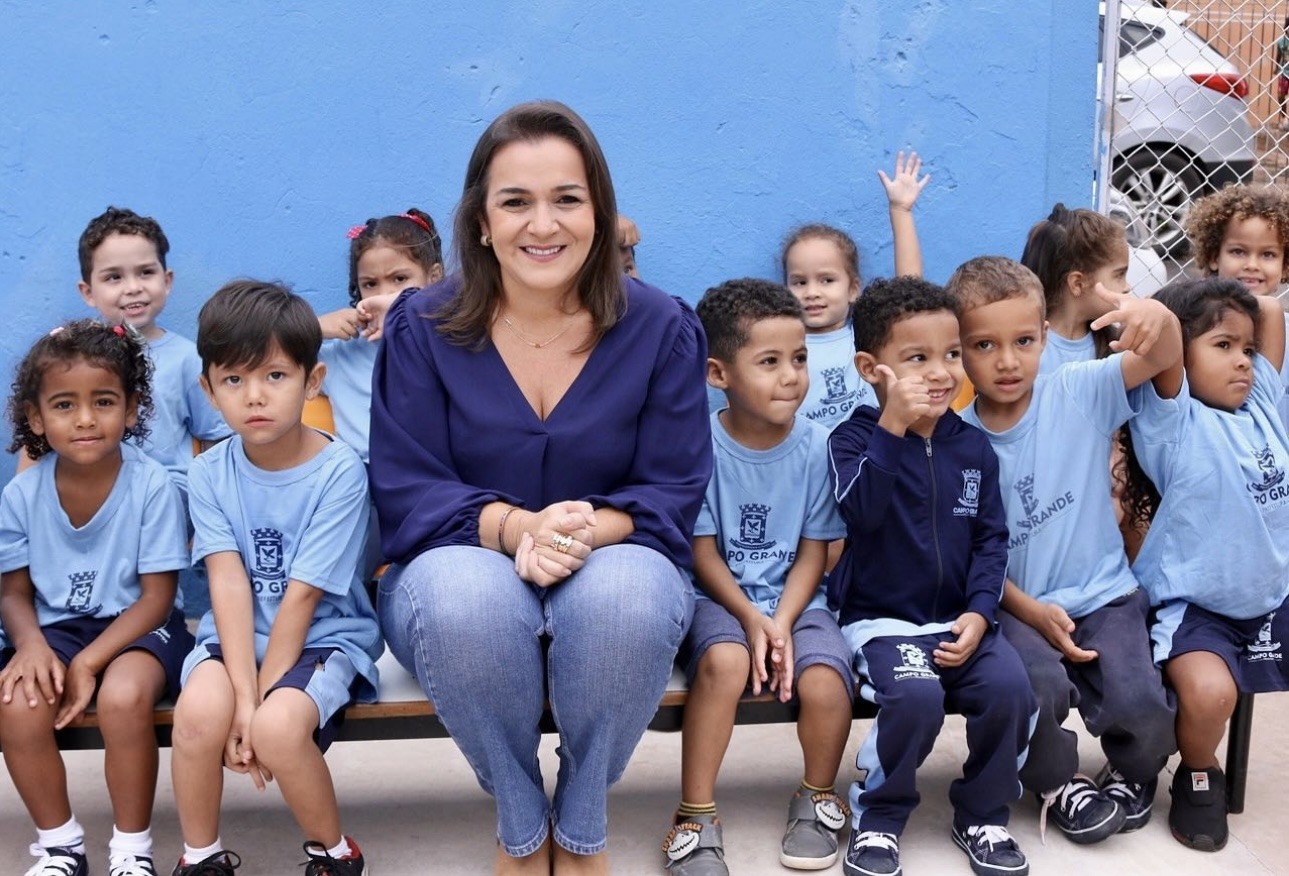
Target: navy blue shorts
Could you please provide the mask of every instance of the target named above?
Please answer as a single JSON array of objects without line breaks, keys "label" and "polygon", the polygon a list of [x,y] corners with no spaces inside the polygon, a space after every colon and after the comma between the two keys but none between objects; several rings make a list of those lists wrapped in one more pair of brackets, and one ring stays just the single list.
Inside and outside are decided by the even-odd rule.
[{"label": "navy blue shorts", "polygon": [[[319,711],[320,722],[313,735],[314,741],[324,753],[336,739],[344,722],[345,709],[353,700],[353,686],[360,681],[347,655],[338,648],[305,648],[296,662],[264,695],[265,699],[277,689],[292,689],[304,692],[313,700]],[[208,654],[207,658],[223,662],[221,646],[215,642],[204,646]]]},{"label": "navy blue shorts", "polygon": [[[164,625],[129,643],[120,653],[135,650],[147,651],[159,660],[165,672],[165,698],[173,700],[178,696],[183,662],[195,643],[185,624],[182,611],[174,610]],[[49,647],[65,666],[98,637],[116,618],[83,617],[66,620],[41,628]],[[14,648],[10,647],[0,652],[0,668],[6,667],[16,652]]]},{"label": "navy blue shorts", "polygon": [[[851,670],[851,652],[832,614],[826,610],[817,608],[805,611],[799,616],[792,630],[794,661],[794,677],[800,677],[806,668],[815,665],[826,665],[836,670],[843,679],[849,696],[854,697],[854,677]],[[687,681],[692,685],[701,658],[712,645],[727,642],[749,645],[743,627],[733,615],[721,605],[710,599],[696,599],[693,620],[678,652],[677,661],[685,671]]]},{"label": "navy blue shorts", "polygon": [[1289,690],[1289,667],[1285,660],[1285,645],[1289,643],[1289,598],[1279,608],[1265,616],[1244,620],[1232,619],[1182,601],[1165,604],[1157,609],[1151,632],[1155,647],[1155,658],[1158,663],[1195,651],[1213,652],[1225,662],[1241,692],[1256,693]]}]

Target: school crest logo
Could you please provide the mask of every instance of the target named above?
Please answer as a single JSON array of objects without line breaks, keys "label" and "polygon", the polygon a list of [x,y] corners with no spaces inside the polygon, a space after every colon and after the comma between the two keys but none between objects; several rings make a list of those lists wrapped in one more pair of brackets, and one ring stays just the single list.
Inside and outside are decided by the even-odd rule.
[{"label": "school crest logo", "polygon": [[1038,503],[1034,496],[1034,475],[1031,474],[1022,478],[1015,482],[1014,489],[1021,500],[1024,511],[1026,517],[1033,515],[1038,507]]},{"label": "school crest logo", "polygon": [[737,538],[730,539],[733,545],[744,550],[760,550],[773,547],[774,542],[767,542],[767,525],[768,517],[771,507],[767,505],[755,503],[740,505],[740,513],[739,532]]},{"label": "school crest logo", "polygon": [[79,614],[95,614],[100,606],[90,604],[93,597],[93,587],[97,571],[84,571],[69,574],[69,594],[65,604],[65,610]]},{"label": "school crest logo", "polygon": [[269,577],[276,577],[282,574],[284,561],[282,543],[282,534],[278,530],[269,528],[251,530],[253,542],[254,560],[254,569],[257,574]]},{"label": "school crest logo", "polygon": [[1273,660],[1281,660],[1281,643],[1272,641],[1272,622],[1275,616],[1275,612],[1271,612],[1260,629],[1256,639],[1247,646],[1248,660],[1252,661]]},{"label": "school crest logo", "polygon": [[1262,477],[1260,481],[1249,483],[1247,488],[1254,493],[1264,493],[1280,484],[1285,479],[1285,473],[1283,469],[1276,465],[1274,454],[1269,445],[1254,453],[1254,457]]},{"label": "school crest logo", "polygon": [[963,481],[962,491],[953,512],[955,516],[966,516],[975,517],[977,513],[980,493],[981,471],[977,469],[967,469],[962,471]]},{"label": "school crest logo", "polygon": [[857,394],[853,391],[848,389],[846,383],[845,369],[841,367],[824,368],[822,374],[825,386],[825,396],[820,402],[827,404],[834,404],[848,400]]},{"label": "school crest logo", "polygon": [[912,678],[938,680],[938,677],[929,664],[926,653],[920,646],[910,643],[901,643],[897,645],[902,663],[894,667],[894,677],[896,681]]}]

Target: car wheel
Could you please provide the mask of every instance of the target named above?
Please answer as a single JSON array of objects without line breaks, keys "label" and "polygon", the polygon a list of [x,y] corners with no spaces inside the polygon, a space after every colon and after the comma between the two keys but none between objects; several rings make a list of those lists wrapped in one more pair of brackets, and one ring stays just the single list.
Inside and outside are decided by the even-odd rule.
[{"label": "car wheel", "polygon": [[1146,148],[1134,152],[1117,163],[1112,175],[1112,185],[1121,191],[1132,202],[1149,233],[1146,244],[1151,246],[1162,256],[1183,257],[1189,249],[1183,226],[1192,200],[1202,193],[1203,175],[1186,154],[1176,150],[1159,152]]}]

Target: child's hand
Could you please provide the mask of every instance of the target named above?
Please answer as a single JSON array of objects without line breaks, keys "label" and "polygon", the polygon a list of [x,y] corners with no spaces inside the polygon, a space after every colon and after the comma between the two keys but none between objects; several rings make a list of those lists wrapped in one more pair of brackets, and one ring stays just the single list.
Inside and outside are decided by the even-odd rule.
[{"label": "child's hand", "polygon": [[949,631],[957,638],[953,641],[942,642],[933,653],[933,661],[942,668],[955,668],[963,665],[974,653],[988,628],[988,623],[983,616],[975,612],[966,612],[959,617]]},{"label": "child's hand", "polygon": [[224,765],[237,773],[249,774],[257,789],[264,791],[267,783],[272,781],[272,775],[256,761],[251,740],[251,718],[254,712],[253,705],[240,703],[235,706],[234,714],[224,752]]},{"label": "child's hand", "polygon": [[616,217],[617,246],[622,247],[633,247],[639,243],[641,238],[637,225],[627,216],[620,214]]},{"label": "child's hand", "polygon": [[383,334],[383,322],[389,309],[401,292],[374,296],[361,300],[357,306],[357,320],[362,325],[361,332],[368,341],[373,342],[380,340]]},{"label": "child's hand", "polygon": [[922,191],[930,181],[929,174],[918,180],[918,174],[921,168],[921,161],[916,152],[910,152],[906,160],[904,152],[900,151],[897,155],[894,177],[888,177],[882,169],[878,170],[879,177],[885,189],[891,209],[911,210]]},{"label": "child's hand", "polygon": [[64,686],[65,666],[44,641],[17,650],[12,659],[0,675],[0,702],[7,704],[13,700],[16,687],[21,687],[19,695],[25,699],[29,707],[36,708],[41,700],[52,707],[63,694]]},{"label": "child's hand", "polygon": [[893,434],[902,437],[911,425],[931,413],[930,395],[922,376],[916,375],[898,379],[890,367],[884,364],[878,364],[875,369],[882,381],[885,399],[878,424]]},{"label": "child's hand", "polygon": [[743,623],[751,654],[751,664],[749,678],[753,694],[759,695],[763,684],[769,681],[770,675],[767,669],[767,657],[777,652],[782,660],[782,652],[786,644],[786,639],[773,619],[758,612]]},{"label": "child's hand", "polygon": [[1110,308],[1107,312],[1092,322],[1090,326],[1094,331],[1116,323],[1120,324],[1119,338],[1111,342],[1110,347],[1114,352],[1130,351],[1146,357],[1174,317],[1162,303],[1152,299],[1143,299],[1127,294],[1122,295],[1109,292],[1100,282],[1094,288],[1093,294]]},{"label": "child's hand", "polygon": [[324,339],[352,339],[358,335],[360,328],[358,312],[356,308],[344,308],[319,317],[319,322]]},{"label": "child's hand", "polygon": [[63,728],[82,714],[91,701],[97,686],[97,673],[78,658],[74,658],[67,667],[64,680],[64,693],[61,705],[55,717],[54,726],[56,730]]},{"label": "child's hand", "polygon": [[792,639],[791,635],[784,635],[782,647],[772,649],[770,653],[770,672],[769,689],[778,693],[779,700],[785,704],[792,699],[795,667],[795,658]]},{"label": "child's hand", "polygon": [[1075,629],[1075,624],[1066,611],[1058,605],[1047,603],[1040,603],[1042,610],[1036,617],[1029,618],[1030,623],[1051,645],[1062,653],[1064,657],[1072,662],[1081,663],[1089,662],[1098,659],[1097,651],[1081,649],[1073,640],[1071,635]]}]

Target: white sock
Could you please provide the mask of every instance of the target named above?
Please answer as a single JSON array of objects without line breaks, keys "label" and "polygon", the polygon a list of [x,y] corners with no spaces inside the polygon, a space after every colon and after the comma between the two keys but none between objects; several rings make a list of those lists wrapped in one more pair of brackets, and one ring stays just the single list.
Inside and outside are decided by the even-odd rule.
[{"label": "white sock", "polygon": [[223,851],[222,838],[217,837],[213,843],[207,847],[195,848],[190,846],[185,843],[184,847],[183,860],[185,865],[193,865],[204,860],[209,857]]},{"label": "white sock", "polygon": [[133,833],[122,831],[114,825],[112,837],[109,843],[109,855],[128,855],[151,858],[153,851],[153,845],[149,827],[139,832]]},{"label": "white sock", "polygon": [[348,842],[348,838],[342,834],[340,842],[333,848],[327,850],[327,852],[334,860],[341,860],[353,852]]},{"label": "white sock", "polygon": [[64,825],[48,830],[44,830],[37,828],[38,842],[43,848],[65,848],[78,853],[84,853],[84,832],[74,815]]}]

